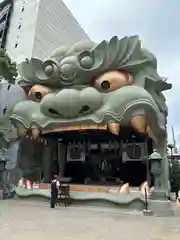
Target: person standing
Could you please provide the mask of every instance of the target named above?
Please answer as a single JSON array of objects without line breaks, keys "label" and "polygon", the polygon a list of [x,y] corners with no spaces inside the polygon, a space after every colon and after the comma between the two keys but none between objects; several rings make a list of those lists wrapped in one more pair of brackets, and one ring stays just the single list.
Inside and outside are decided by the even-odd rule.
[{"label": "person standing", "polygon": [[51,208],[55,208],[55,206],[57,202],[58,193],[59,189],[60,183],[57,178],[57,176],[56,174],[53,178],[53,180],[51,182],[51,199],[50,206]]}]

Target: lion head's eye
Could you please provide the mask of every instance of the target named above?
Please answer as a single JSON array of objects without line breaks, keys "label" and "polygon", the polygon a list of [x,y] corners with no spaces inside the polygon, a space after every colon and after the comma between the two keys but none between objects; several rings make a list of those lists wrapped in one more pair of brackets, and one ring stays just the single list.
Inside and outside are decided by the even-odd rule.
[{"label": "lion head's eye", "polygon": [[101,88],[105,90],[111,89],[110,88],[111,86],[109,80],[103,80],[101,83]]},{"label": "lion head's eye", "polygon": [[106,92],[110,92],[118,89],[124,86],[131,85],[132,85],[133,81],[131,74],[127,73],[125,73],[118,71],[110,71],[103,74],[102,74],[94,80],[94,87],[98,89],[99,91]]},{"label": "lion head's eye", "polygon": [[28,95],[31,99],[37,101],[41,101],[42,98],[49,93],[53,92],[52,91],[51,89],[45,86],[39,85],[35,85],[29,90]]}]

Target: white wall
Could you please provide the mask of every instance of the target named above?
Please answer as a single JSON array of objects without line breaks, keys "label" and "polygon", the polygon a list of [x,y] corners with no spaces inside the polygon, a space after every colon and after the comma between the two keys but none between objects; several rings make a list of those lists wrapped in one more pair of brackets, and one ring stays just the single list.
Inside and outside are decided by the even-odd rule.
[{"label": "white wall", "polygon": [[72,45],[77,42],[84,39],[89,39],[88,35],[86,34],[77,21],[73,16],[62,0],[41,0],[39,5],[38,16],[36,26],[36,30],[34,42],[33,52],[33,56],[41,58],[45,58],[49,56],[53,50],[57,48],[62,45]]},{"label": "white wall", "polygon": [[[34,42],[35,27],[37,19],[37,15],[39,2],[41,0],[14,0],[14,6],[13,11],[11,16],[10,27],[7,36],[6,48],[11,57],[18,63],[22,62],[25,58],[30,58],[32,55],[33,42]],[[24,11],[22,11],[23,6],[24,7]],[[14,46],[18,43],[17,47]]]},{"label": "white wall", "polygon": [[[25,58],[38,57],[43,59],[49,56],[51,52],[57,48],[61,45],[71,45],[79,41],[79,40],[88,39],[87,35],[73,16],[62,0],[14,0],[14,6],[13,11],[11,16],[10,27],[7,36],[6,48],[12,59],[16,61],[19,65]],[[24,6],[24,11],[21,10]]]}]

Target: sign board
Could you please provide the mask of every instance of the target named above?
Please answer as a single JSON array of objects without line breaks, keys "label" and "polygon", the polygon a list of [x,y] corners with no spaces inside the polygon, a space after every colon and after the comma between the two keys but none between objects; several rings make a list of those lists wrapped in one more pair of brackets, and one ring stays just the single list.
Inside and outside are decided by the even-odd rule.
[{"label": "sign board", "polygon": [[142,161],[146,158],[147,154],[146,148],[147,148],[145,143],[126,143],[128,144],[123,144],[123,145],[122,162],[135,161]]},{"label": "sign board", "polygon": [[73,145],[68,145],[67,148],[67,162],[85,162],[85,149],[83,144],[71,144]]}]

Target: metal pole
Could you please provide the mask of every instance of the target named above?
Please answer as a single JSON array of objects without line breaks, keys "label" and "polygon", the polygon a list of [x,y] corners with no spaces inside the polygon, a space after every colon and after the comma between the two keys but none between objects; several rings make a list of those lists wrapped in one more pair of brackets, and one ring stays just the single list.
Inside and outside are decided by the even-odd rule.
[{"label": "metal pole", "polygon": [[173,148],[171,146],[171,162],[173,159]]},{"label": "metal pole", "polygon": [[[149,186],[150,185],[150,181],[149,168],[149,157],[146,157],[146,177],[148,185]],[[148,199],[147,194],[147,190],[145,187],[145,210],[148,211]],[[145,152],[147,156],[147,151],[148,153],[147,148],[147,142],[148,144],[147,140],[148,140],[146,137],[145,146]]]},{"label": "metal pole", "polygon": [[176,142],[175,138],[174,127],[172,125],[172,131],[173,143],[175,149],[176,147]]},{"label": "metal pole", "polygon": [[146,177],[148,185],[149,187],[151,184],[151,183],[149,171],[149,159],[147,156],[146,163]]},{"label": "metal pole", "polygon": [[150,185],[150,181],[149,166],[149,157],[147,157],[148,150],[147,149],[147,142],[148,138],[146,138],[144,146],[144,153],[146,156],[146,162],[145,160],[146,168],[146,180],[148,184],[149,187]]},{"label": "metal pole", "polygon": [[145,209],[147,212],[148,208],[148,202],[147,193],[147,189],[145,187]]}]

